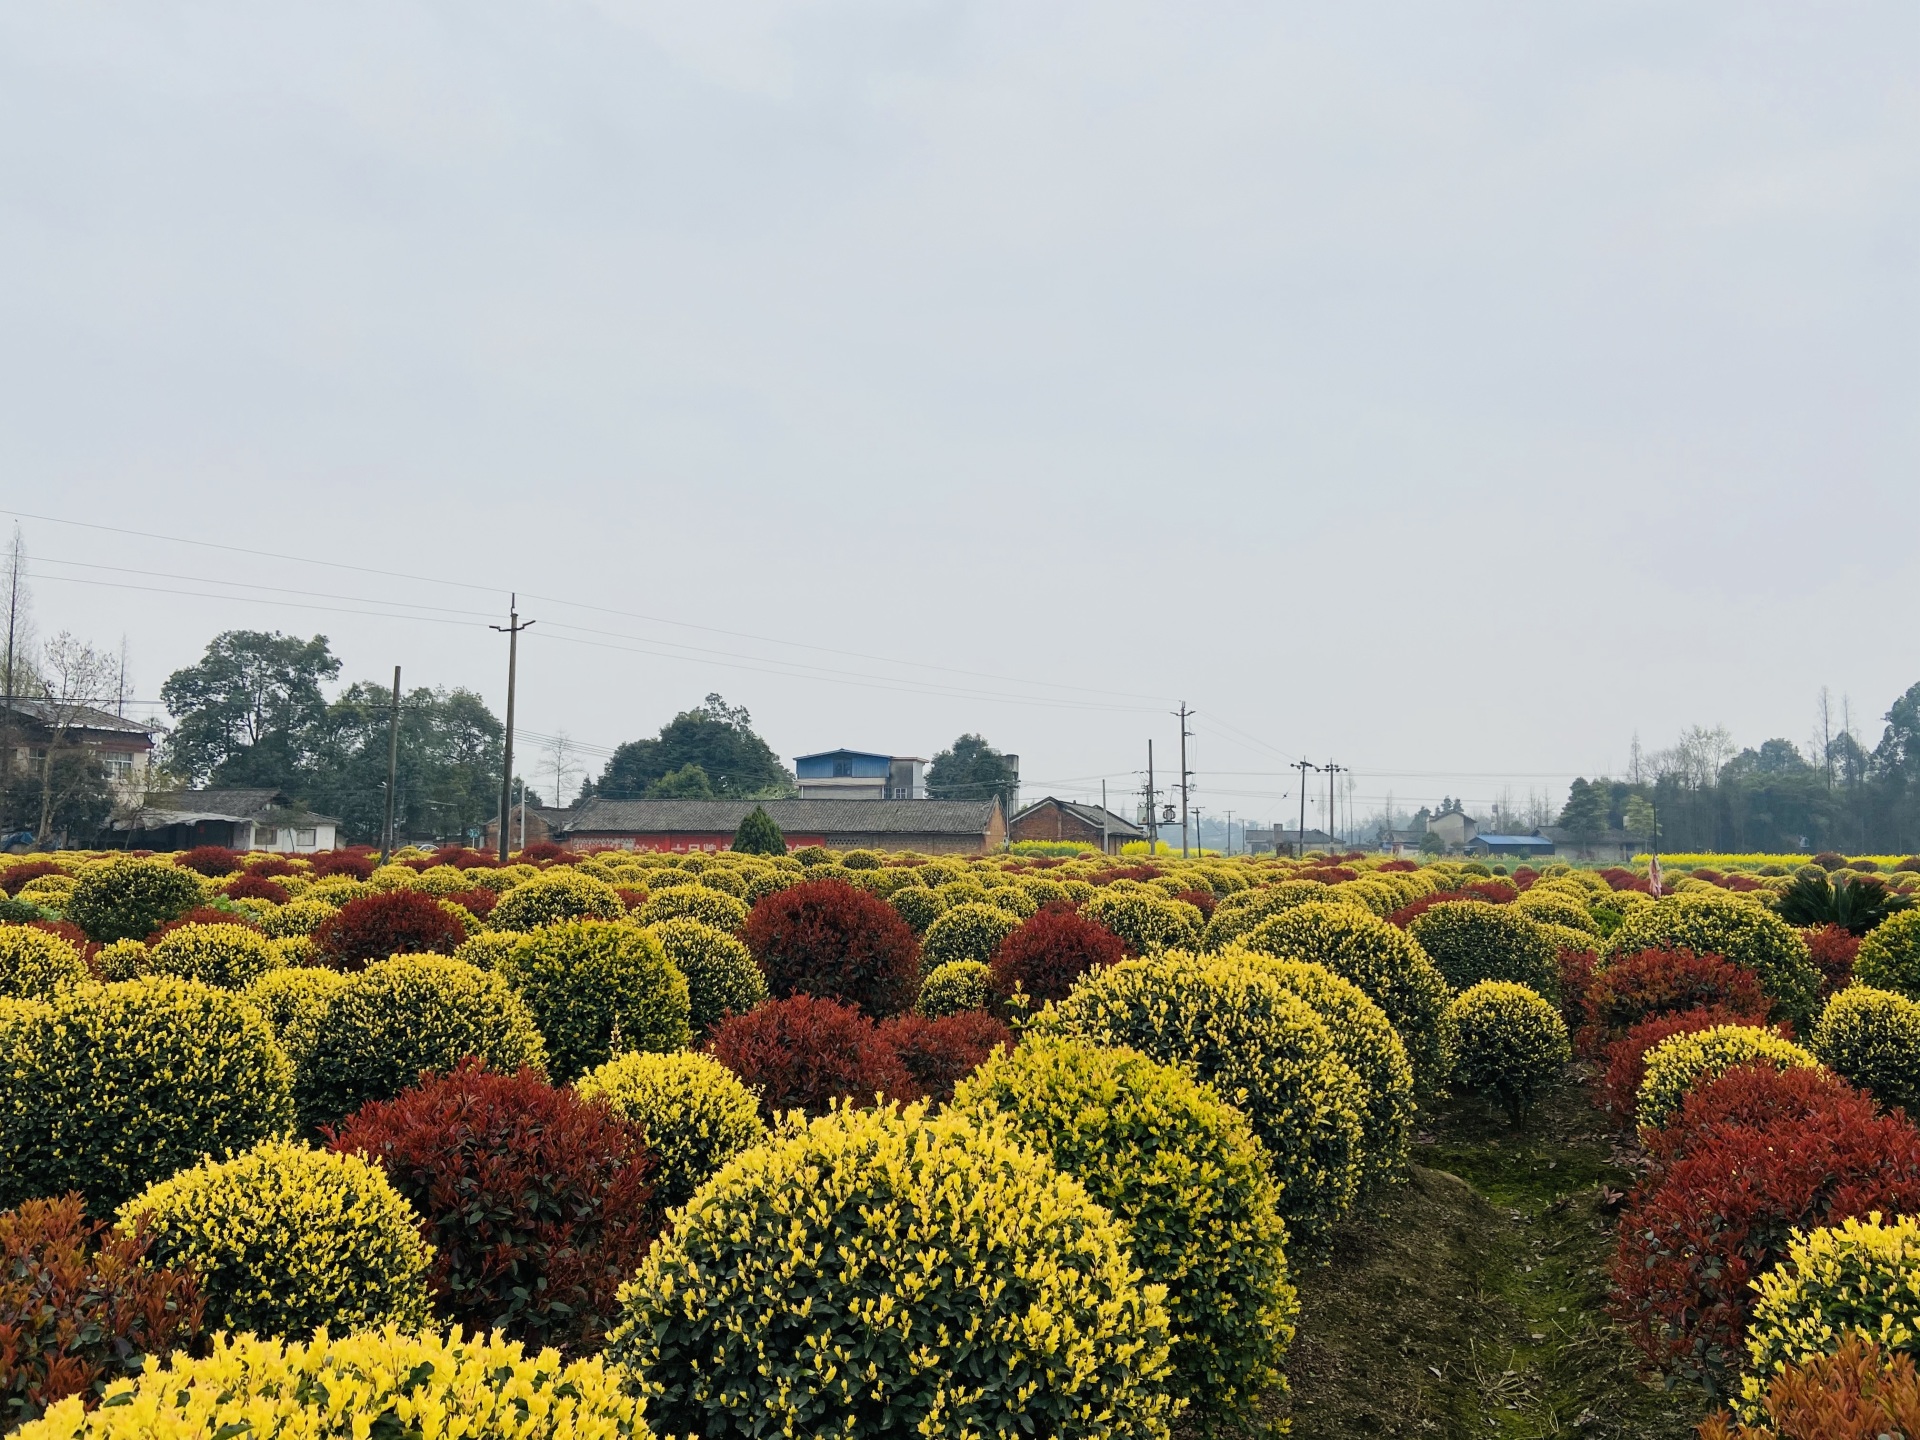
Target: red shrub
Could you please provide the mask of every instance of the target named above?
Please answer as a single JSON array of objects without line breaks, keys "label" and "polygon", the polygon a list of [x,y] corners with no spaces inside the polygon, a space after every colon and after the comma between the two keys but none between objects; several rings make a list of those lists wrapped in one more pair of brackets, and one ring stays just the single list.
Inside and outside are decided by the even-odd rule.
[{"label": "red shrub", "polygon": [[1557,955],[1562,1013],[1570,1031],[1577,1033],[1587,1024],[1588,1016],[1586,1000],[1588,990],[1593,981],[1597,956],[1594,950],[1565,948],[1558,951]]},{"label": "red shrub", "polygon": [[1650,891],[1650,882],[1647,877],[1621,867],[1609,867],[1599,872],[1600,876],[1614,891],[1635,890],[1645,893]]},{"label": "red shrub", "polygon": [[1764,1023],[1771,1005],[1753,973],[1716,955],[1703,955],[1685,950],[1649,950],[1617,957],[1590,981],[1585,998],[1586,1025],[1578,1039],[1582,1055],[1596,1056],[1638,1022],[1651,1016],[1714,1006],[1751,1018],[1745,1023]]},{"label": "red shrub", "polygon": [[467,938],[466,928],[454,917],[442,909],[435,898],[420,891],[398,890],[362,896],[349,902],[314,931],[315,951],[324,962],[339,970],[359,970],[371,961],[385,959],[394,954],[430,952],[449,954]]},{"label": "red shrub", "polygon": [[62,875],[66,873],[62,867],[52,861],[27,861],[0,871],[0,887],[9,896],[16,896],[21,889],[32,880],[52,875]]},{"label": "red shrub", "polygon": [[1857,1332],[1846,1332],[1833,1355],[1818,1356],[1787,1368],[1768,1382],[1763,1403],[1765,1422],[1752,1426],[1734,1424],[1726,1413],[1711,1417],[1699,1427],[1700,1440],[1887,1440],[1894,1436],[1920,1436],[1920,1378],[1911,1355],[1885,1352]]},{"label": "red shrub", "polygon": [[132,1235],[85,1218],[83,1199],[77,1193],[61,1199],[30,1200],[11,1212],[0,1212],[0,1409],[0,1428],[8,1430],[35,1418],[53,1402],[78,1393],[91,1409],[109,1381],[139,1374],[144,1356],[192,1344],[201,1332],[203,1302],[192,1274],[150,1264],[151,1242],[143,1222]]},{"label": "red shrub", "polygon": [[335,875],[346,875],[357,880],[367,880],[375,867],[375,861],[365,853],[345,850],[315,853],[311,858],[313,876],[320,877]]},{"label": "red shrub", "polygon": [[1204,919],[1210,919],[1217,903],[1217,898],[1211,890],[1189,890],[1180,892],[1173,898],[1193,905],[1200,910]]},{"label": "red shrub", "polygon": [[765,974],[772,996],[809,995],[843,1000],[881,1018],[908,1009],[918,991],[917,938],[896,910],[877,896],[836,880],[807,881],[763,897],[751,910],[741,933]]},{"label": "red shrub", "polygon": [[1845,868],[1848,862],[1844,856],[1830,850],[1817,853],[1811,857],[1813,864],[1818,865],[1830,872]]},{"label": "red shrub", "polygon": [[536,841],[525,846],[518,854],[520,861],[532,863],[548,862],[573,858],[563,846],[547,841]]},{"label": "red shrub", "polygon": [[501,1076],[470,1062],[390,1101],[368,1103],[329,1139],[334,1151],[363,1153],[380,1165],[422,1218],[421,1237],[435,1248],[430,1281],[440,1315],[473,1331],[499,1329],[537,1349],[550,1344],[575,1355],[598,1349],[616,1309],[616,1291],[638,1266],[659,1228],[660,1216],[652,1202],[644,1132],[568,1089],[555,1089],[530,1070]]},{"label": "red shrub", "polygon": [[978,1009],[931,1020],[918,1014],[899,1015],[881,1023],[877,1030],[882,1041],[893,1049],[920,1097],[943,1104],[951,1099],[955,1085],[969,1074],[997,1048],[1012,1049],[1013,1037],[1006,1024]]},{"label": "red shrub", "polygon": [[483,888],[476,888],[471,890],[456,892],[441,897],[450,902],[459,905],[478,918],[483,919],[490,914],[500,898],[497,892]]},{"label": "red shrub", "polygon": [[157,928],[145,937],[145,944],[152,945],[173,931],[188,925],[237,925],[257,931],[262,929],[251,918],[240,912],[209,905],[196,907]]},{"label": "red shrub", "polygon": [[1629,1028],[1623,1037],[1606,1046],[1603,1057],[1606,1067],[1597,1085],[1596,1103],[1624,1125],[1631,1126],[1637,1107],[1637,1093],[1645,1074],[1645,1052],[1673,1035],[1711,1028],[1718,1025],[1755,1023],[1747,1016],[1719,1007],[1712,1006],[1648,1017]]},{"label": "red shrub", "polygon": [[24,922],[27,928],[34,928],[57,936],[73,946],[84,962],[88,961],[102,948],[99,942],[94,941],[77,925],[69,921],[36,920]]},{"label": "red shrub", "polygon": [[616,891],[627,910],[631,911],[637,908],[649,898],[649,893],[645,888],[616,887]]},{"label": "red shrub", "polygon": [[1829,1071],[1797,1067],[1780,1070],[1768,1064],[1737,1065],[1690,1091],[1665,1127],[1644,1137],[1650,1159],[1661,1165],[1671,1166],[1709,1140],[1737,1128],[1758,1129],[1801,1124],[1821,1115],[1864,1124],[1878,1113],[1875,1101]]},{"label": "red shrub", "polygon": [[1750,892],[1763,888],[1760,882],[1753,877],[1745,874],[1729,874],[1723,882],[1724,888],[1734,892]]},{"label": "red shrub", "polygon": [[1540,877],[1539,873],[1528,866],[1522,865],[1515,868],[1510,878],[1517,889],[1523,892],[1529,889]]},{"label": "red shrub", "polygon": [[1404,859],[1395,859],[1378,866],[1379,873],[1408,872],[1416,871],[1419,867],[1416,862]]},{"label": "red shrub", "polygon": [[290,898],[289,892],[274,880],[250,873],[244,873],[228,883],[224,893],[231,899],[249,898],[266,900],[276,904],[286,904]]},{"label": "red shrub", "polygon": [[1847,987],[1851,980],[1855,959],[1862,939],[1841,926],[1830,924],[1823,927],[1806,929],[1801,932],[1807,941],[1815,964],[1822,973],[1822,995],[1827,996]]},{"label": "red shrub", "polygon": [[1113,964],[1125,958],[1125,943],[1103,926],[1078,914],[1069,903],[1057,902],[1044,907],[1005,936],[990,963],[993,992],[1003,1003],[1019,985],[1036,1005],[1064,998],[1080,975],[1091,969]]},{"label": "red shrub", "polygon": [[1392,924],[1404,929],[1408,927],[1412,921],[1436,906],[1448,902],[1458,902],[1464,898],[1472,898],[1456,892],[1442,891],[1420,897],[1395,911],[1387,917]]},{"label": "red shrub", "polygon": [[1753,1279],[1784,1256],[1791,1232],[1868,1213],[1911,1213],[1920,1206],[1920,1132],[1899,1116],[1861,1116],[1846,1106],[1760,1127],[1732,1127],[1703,1137],[1680,1161],[1657,1171],[1638,1188],[1619,1226],[1611,1308],[1629,1327],[1637,1346],[1651,1363],[1720,1391],[1742,1361],[1742,1341],[1754,1299]]},{"label": "red shrub", "polygon": [[241,855],[227,847],[208,845],[193,848],[173,856],[173,864],[205,876],[216,877],[234,873],[241,868]]},{"label": "red shrub", "polygon": [[914,1081],[872,1020],[853,1007],[834,1000],[795,995],[763,1005],[748,1014],[729,1016],[716,1027],[705,1049],[759,1094],[762,1107],[770,1116],[797,1107],[811,1114],[824,1114],[833,1099],[848,1098],[860,1104],[871,1103],[876,1093],[905,1099],[916,1093]]},{"label": "red shrub", "polygon": [[1472,882],[1462,886],[1454,896],[1475,898],[1498,904],[1509,903],[1518,897],[1519,890],[1507,881],[1499,878]]},{"label": "red shrub", "polygon": [[1120,866],[1101,871],[1091,878],[1091,882],[1097,886],[1104,886],[1116,880],[1125,879],[1143,882],[1149,882],[1158,878],[1160,872],[1152,866],[1142,865]]},{"label": "red shrub", "polygon": [[496,868],[499,863],[496,856],[466,847],[449,845],[438,848],[431,858],[433,863],[449,865],[462,869],[481,868]]},{"label": "red shrub", "polygon": [[1292,873],[1286,878],[1319,881],[1329,885],[1358,878],[1359,872],[1347,867],[1331,864],[1325,864],[1316,866],[1309,866]]},{"label": "red shrub", "polygon": [[270,853],[254,852],[247,856],[244,863],[244,870],[247,875],[262,877],[281,877],[299,873],[298,868],[285,856]]}]

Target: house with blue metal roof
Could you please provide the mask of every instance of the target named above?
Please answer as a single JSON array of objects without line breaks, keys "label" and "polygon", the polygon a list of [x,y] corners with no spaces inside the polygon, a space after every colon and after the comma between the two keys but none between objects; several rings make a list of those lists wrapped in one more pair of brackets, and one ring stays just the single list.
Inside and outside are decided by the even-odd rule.
[{"label": "house with blue metal roof", "polygon": [[900,757],[877,753],[841,749],[795,757],[794,766],[800,799],[926,800],[927,796],[924,777],[926,760],[920,757]]},{"label": "house with blue metal roof", "polygon": [[1548,857],[1555,853],[1555,842],[1542,834],[1512,835],[1482,834],[1474,836],[1466,845],[1466,853],[1477,858],[1493,855],[1525,857]]}]

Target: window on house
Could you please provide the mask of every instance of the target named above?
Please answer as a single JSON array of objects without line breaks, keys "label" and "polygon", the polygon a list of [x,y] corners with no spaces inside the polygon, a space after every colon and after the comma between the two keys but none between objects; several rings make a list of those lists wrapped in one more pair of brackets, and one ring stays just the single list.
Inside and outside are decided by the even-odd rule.
[{"label": "window on house", "polygon": [[854,774],[851,759],[836,759],[833,765],[833,774],[835,778],[850,777]]},{"label": "window on house", "polygon": [[100,758],[110,780],[123,781],[131,778],[133,771],[133,757],[129,752],[101,752]]},{"label": "window on house", "polygon": [[299,828],[294,830],[294,847],[311,849],[317,847],[317,828]]}]

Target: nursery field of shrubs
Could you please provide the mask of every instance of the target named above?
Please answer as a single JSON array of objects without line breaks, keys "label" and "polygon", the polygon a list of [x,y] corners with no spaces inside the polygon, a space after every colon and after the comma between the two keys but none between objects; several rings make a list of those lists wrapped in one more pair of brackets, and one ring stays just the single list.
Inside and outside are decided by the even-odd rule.
[{"label": "nursery field of shrubs", "polygon": [[[1920,1132],[1920,860],[1680,863],[1658,896],[1644,871],[1314,855],[1303,860],[842,852],[671,855],[532,847],[508,865],[471,851],[123,854],[0,856],[0,1429],[27,1437],[1083,1436],[1635,1433],[1641,1397],[1667,1385],[1705,1436],[1920,1439]],[[1490,1203],[1463,1184],[1525,1155],[1576,1107],[1596,1136],[1550,1209],[1592,1255],[1582,1341],[1623,1359],[1619,1393],[1564,1415],[1529,1394],[1516,1358],[1487,1370],[1479,1335],[1444,1336],[1481,1388],[1470,1418],[1427,1408],[1455,1365],[1414,1361],[1415,1293],[1486,1285],[1446,1270],[1434,1206]],[[1411,1257],[1378,1298],[1385,1335],[1336,1355],[1337,1288],[1398,1245]],[[1346,1367],[1408,1397],[1398,1432],[1343,1422],[1323,1400],[1323,1372]]]}]

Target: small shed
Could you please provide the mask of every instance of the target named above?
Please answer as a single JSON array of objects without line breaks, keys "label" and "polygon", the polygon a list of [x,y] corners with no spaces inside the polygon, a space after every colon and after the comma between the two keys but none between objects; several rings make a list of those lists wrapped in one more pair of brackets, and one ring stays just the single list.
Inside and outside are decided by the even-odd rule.
[{"label": "small shed", "polygon": [[1007,824],[1011,841],[1062,841],[1086,844],[1100,850],[1104,838],[1107,853],[1119,853],[1123,844],[1147,839],[1146,831],[1140,826],[1096,805],[1065,801],[1049,796],[1019,810]]},{"label": "small shed", "polygon": [[1538,833],[1525,835],[1478,834],[1467,843],[1466,850],[1469,855],[1477,857],[1498,856],[1529,858],[1551,857],[1555,852],[1554,841]]}]

